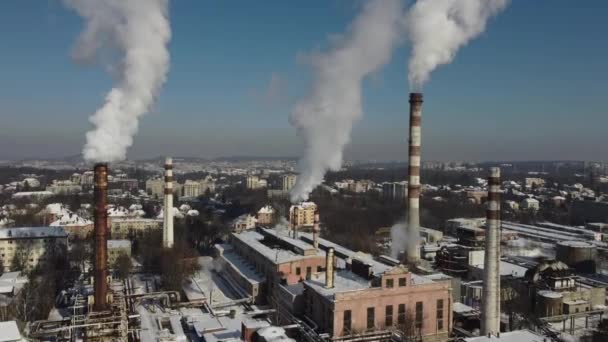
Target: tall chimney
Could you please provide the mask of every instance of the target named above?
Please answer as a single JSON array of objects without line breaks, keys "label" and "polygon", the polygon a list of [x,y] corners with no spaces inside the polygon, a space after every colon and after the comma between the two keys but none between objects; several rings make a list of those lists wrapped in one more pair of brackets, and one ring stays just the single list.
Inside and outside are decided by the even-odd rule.
[{"label": "tall chimney", "polygon": [[334,248],[328,248],[326,255],[326,270],[325,287],[328,288],[333,288],[334,286]]},{"label": "tall chimney", "polygon": [[406,249],[407,253],[407,261],[411,263],[418,263],[420,256],[420,248],[419,244],[420,236],[420,221],[419,214],[420,192],[421,138],[421,121],[423,97],[422,93],[410,93],[410,126],[408,175],[409,179],[408,184],[408,236]]},{"label": "tall chimney", "polygon": [[164,183],[165,181],[164,194],[164,213],[163,217],[164,221],[163,226],[163,248],[172,248],[174,243],[173,224],[173,185],[172,158],[167,157],[164,166],[165,170]]},{"label": "tall chimney", "polygon": [[94,251],[95,255],[94,260],[94,311],[101,311],[107,310],[107,294],[108,290],[107,277],[107,231],[108,227],[107,218],[107,200],[108,178],[108,168],[106,163],[99,163],[94,165],[94,201],[95,205],[94,212]]},{"label": "tall chimney", "polygon": [[319,208],[315,209],[314,217],[313,234],[313,248],[318,249],[319,244],[320,224],[320,219],[318,209]]},{"label": "tall chimney", "polygon": [[500,169],[492,166],[488,180],[488,197],[486,213],[485,257],[484,264],[482,310],[481,333],[484,335],[493,334],[495,335],[500,333],[500,274],[499,270],[500,260],[500,230],[501,226],[500,215]]}]

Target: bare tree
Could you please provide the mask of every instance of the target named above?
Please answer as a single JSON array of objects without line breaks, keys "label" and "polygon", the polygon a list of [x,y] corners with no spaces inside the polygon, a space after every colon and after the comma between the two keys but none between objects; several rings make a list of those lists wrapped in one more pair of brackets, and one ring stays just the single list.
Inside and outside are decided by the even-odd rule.
[{"label": "bare tree", "polygon": [[127,278],[133,267],[132,260],[131,262],[131,257],[124,253],[121,253],[116,259],[113,266],[119,279],[123,280],[127,279]]}]

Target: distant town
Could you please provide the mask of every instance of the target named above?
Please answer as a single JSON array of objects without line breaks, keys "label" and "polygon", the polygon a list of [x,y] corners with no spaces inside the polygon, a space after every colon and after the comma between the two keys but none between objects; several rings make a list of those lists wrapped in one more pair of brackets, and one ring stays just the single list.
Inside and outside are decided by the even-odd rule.
[{"label": "distant town", "polygon": [[[159,159],[111,164],[107,175],[107,243],[106,248],[108,271],[107,307],[94,315],[87,314],[99,303],[93,278],[99,248],[96,244],[96,177],[91,166],[81,163],[43,160],[13,161],[0,166],[0,320],[19,337],[38,340],[111,339],[184,341],[189,340],[216,341],[248,340],[274,341],[278,338],[302,340],[388,340],[397,336],[424,341],[441,341],[454,337],[469,338],[479,334],[484,278],[489,168],[497,165],[501,169],[500,290],[500,324],[504,332],[578,338],[600,336],[605,312],[608,281],[608,162],[422,162],[422,172],[419,263],[402,263],[406,238],[402,236],[408,195],[407,169],[403,163],[350,163],[337,172],[329,172],[307,201],[292,205],[288,195],[297,181],[296,162],[290,159],[237,158],[211,161],[187,158]],[[168,242],[179,248],[163,249]]]}]

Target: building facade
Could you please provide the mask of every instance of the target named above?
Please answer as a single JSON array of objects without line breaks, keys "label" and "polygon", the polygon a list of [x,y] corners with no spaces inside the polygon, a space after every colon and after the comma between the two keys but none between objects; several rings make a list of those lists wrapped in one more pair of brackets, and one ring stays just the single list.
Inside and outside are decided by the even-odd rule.
[{"label": "building facade", "polygon": [[283,175],[282,178],[282,187],[281,189],[285,191],[289,191],[294,187],[297,180],[297,175],[293,174],[289,174],[287,175]]},{"label": "building facade", "polygon": [[68,235],[62,227],[22,227],[20,228],[8,228],[0,229],[0,259],[5,271],[30,270],[42,263],[49,261],[53,253],[65,251],[68,241]]},{"label": "building facade", "polygon": [[127,239],[142,235],[149,230],[161,230],[163,225],[163,219],[137,218],[112,218],[110,221],[110,235],[112,239]]}]

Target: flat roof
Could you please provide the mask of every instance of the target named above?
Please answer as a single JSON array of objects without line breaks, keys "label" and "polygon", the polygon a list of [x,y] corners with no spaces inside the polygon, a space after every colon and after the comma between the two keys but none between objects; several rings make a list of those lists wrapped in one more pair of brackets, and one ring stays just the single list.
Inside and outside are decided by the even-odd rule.
[{"label": "flat roof", "polygon": [[493,335],[491,337],[485,336],[465,338],[465,341],[470,342],[545,342],[545,337],[543,336],[528,330],[520,330],[516,331],[506,332],[500,334],[500,338]]},{"label": "flat roof", "polygon": [[304,283],[317,292],[322,295],[329,298],[333,297],[336,293],[340,293],[368,289],[372,286],[370,282],[348,270],[340,270],[335,272],[334,281],[334,288],[326,288],[325,285],[326,273],[320,273],[317,278],[308,280],[307,279]]},{"label": "flat roof", "polygon": [[[526,272],[529,268],[510,262],[501,260],[499,266],[500,276],[508,276],[510,275],[516,278],[524,277]],[[472,266],[481,270],[484,270],[485,265],[483,263],[478,265]]]},{"label": "flat roof", "polygon": [[54,227],[18,227],[6,228],[0,229],[0,239],[8,240],[11,239],[44,238],[47,237],[60,238],[69,236],[63,227]]},{"label": "flat roof", "polygon": [[307,258],[314,257],[326,254],[317,252],[317,254],[309,256],[305,256],[294,252],[290,250],[278,247],[274,248],[268,246],[261,242],[264,238],[264,236],[258,232],[254,231],[246,231],[239,233],[233,233],[232,236],[233,237],[248,245],[264,256],[267,259],[276,264],[291,262]]},{"label": "flat roof", "polygon": [[229,264],[250,283],[256,285],[266,281],[266,278],[258,273],[255,269],[255,267],[249,263],[244,259],[233,251],[231,246],[223,244],[224,245],[220,245],[224,248],[223,254],[218,257],[225,261]]},{"label": "flat roof", "polygon": [[0,322],[0,342],[14,341],[21,340],[22,338],[16,323],[15,321],[7,321],[3,322]]}]

